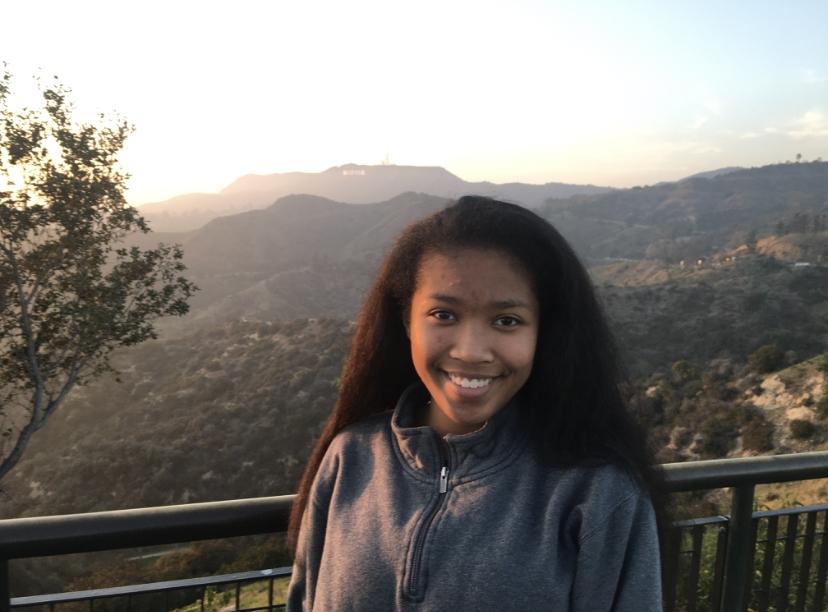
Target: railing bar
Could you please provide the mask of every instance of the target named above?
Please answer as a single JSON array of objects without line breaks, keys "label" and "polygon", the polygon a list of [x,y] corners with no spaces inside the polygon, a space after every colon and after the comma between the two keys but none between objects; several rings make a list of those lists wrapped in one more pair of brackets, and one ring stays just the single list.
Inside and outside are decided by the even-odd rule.
[{"label": "railing bar", "polygon": [[828,574],[828,534],[828,510],[824,514],[820,551],[820,557],[816,582],[816,589],[814,599],[813,612],[821,612],[824,598],[825,590],[826,574]]},{"label": "railing bar", "polygon": [[811,561],[814,539],[814,534],[817,517],[815,513],[808,513],[806,521],[806,527],[800,564],[799,580],[795,612],[805,612],[805,608],[808,588],[808,580],[810,572]]},{"label": "railing bar", "polygon": [[670,491],[680,491],[744,486],[774,482],[797,481],[828,477],[828,451],[814,452],[732,459],[724,459],[665,464],[661,466],[665,479],[666,488]]},{"label": "railing bar", "polygon": [[693,527],[692,532],[691,566],[687,581],[687,595],[688,599],[687,606],[687,612],[695,612],[697,603],[699,574],[701,555],[701,550],[704,526],[698,525]]},{"label": "railing bar", "polygon": [[711,600],[714,610],[718,610],[721,601],[724,575],[724,567],[726,551],[726,545],[728,533],[728,526],[727,524],[718,528],[717,538],[716,557],[715,562],[713,587],[711,596]]},{"label": "railing bar", "polygon": [[745,586],[744,597],[745,609],[747,610],[751,599],[751,595],[755,578],[755,573],[754,569],[756,549],[756,543],[758,536],[758,531],[759,523],[758,519],[753,518],[751,522],[751,542],[748,554],[747,571]]},{"label": "railing bar", "polygon": [[272,612],[273,607],[274,585],[274,578],[270,578],[269,582],[268,605],[268,612]]},{"label": "railing bar", "polygon": [[715,516],[690,519],[685,519],[673,522],[672,525],[678,528],[689,528],[698,525],[723,524],[728,522],[728,517],[723,515],[719,515]]},{"label": "railing bar", "polygon": [[206,596],[207,586],[203,586],[201,587],[200,608],[200,612],[204,612],[204,601]]},{"label": "railing bar", "polygon": [[681,531],[675,527],[669,527],[667,535],[667,540],[665,566],[665,573],[668,579],[664,587],[664,594],[665,612],[675,612],[676,609],[678,554],[681,544]]},{"label": "railing bar", "polygon": [[751,553],[750,549],[752,533],[752,514],[754,494],[754,485],[742,485],[732,488],[731,515],[726,553],[723,591],[721,603],[722,608],[728,612],[743,612],[746,606],[745,597],[749,575],[747,564]]},{"label": "railing bar", "polygon": [[[220,525],[224,536],[274,532],[274,525],[286,525],[293,497],[287,496],[89,513],[60,516],[19,518],[0,521],[0,557],[21,558],[115,549],[216,538],[216,526]],[[791,481],[828,477],[828,451],[775,456],[705,461],[662,466],[669,490],[692,490],[777,481]]]},{"label": "railing bar", "polygon": [[770,599],[771,580],[773,571],[773,561],[775,556],[777,528],[779,519],[778,515],[773,515],[768,517],[764,553],[763,565],[759,590],[759,598],[757,612],[767,612]]},{"label": "railing bar", "polygon": [[236,610],[239,610],[240,606],[240,587],[241,583],[240,582],[236,582],[235,598],[235,602]]},{"label": "railing bar", "polygon": [[788,599],[793,557],[797,536],[798,515],[789,515],[787,518],[787,526],[784,551],[779,593],[777,604],[777,612],[785,612],[788,607]]},{"label": "railing bar", "polygon": [[755,517],[763,518],[768,516],[777,515],[800,514],[805,514],[810,512],[814,512],[816,513],[828,510],[828,503],[821,504],[815,504],[807,506],[794,506],[770,510],[758,511],[754,513]]},{"label": "railing bar", "polygon": [[9,563],[8,559],[4,558],[0,558],[0,612],[9,612],[11,608],[10,588]]},{"label": "railing bar", "polygon": [[292,567],[282,567],[280,568],[245,572],[209,577],[185,579],[99,589],[53,594],[20,597],[12,599],[12,604],[18,606],[30,606],[46,604],[52,601],[60,603],[74,601],[86,601],[89,597],[108,598],[131,593],[135,594],[160,592],[164,590],[180,590],[186,588],[192,588],[203,585],[213,585],[230,584],[237,581],[246,582],[261,580],[265,577],[283,577],[290,576]]}]

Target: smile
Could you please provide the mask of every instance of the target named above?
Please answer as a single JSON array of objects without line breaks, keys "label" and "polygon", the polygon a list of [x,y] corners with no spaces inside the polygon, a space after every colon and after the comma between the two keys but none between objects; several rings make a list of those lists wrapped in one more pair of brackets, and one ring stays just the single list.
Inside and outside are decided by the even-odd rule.
[{"label": "smile", "polygon": [[448,377],[451,381],[451,382],[460,387],[467,389],[480,389],[488,386],[492,382],[493,378],[489,377],[483,378],[467,378],[451,373],[447,373]]}]

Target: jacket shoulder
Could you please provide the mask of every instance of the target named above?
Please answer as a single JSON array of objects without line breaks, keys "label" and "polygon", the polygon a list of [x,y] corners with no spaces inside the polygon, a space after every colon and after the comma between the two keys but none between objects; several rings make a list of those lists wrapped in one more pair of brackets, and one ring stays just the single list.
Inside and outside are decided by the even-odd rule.
[{"label": "jacket shoulder", "polygon": [[346,427],[334,437],[327,449],[317,472],[312,495],[317,502],[325,505],[339,483],[346,481],[350,483],[370,476],[370,470],[366,467],[374,464],[374,458],[381,449],[388,446],[391,433],[390,427],[391,411],[370,416]]},{"label": "jacket shoulder", "polygon": [[376,445],[386,445],[391,435],[391,410],[370,416],[347,426],[333,438],[325,454],[323,464],[332,464],[338,467],[344,464],[348,464],[367,454],[373,453]]}]

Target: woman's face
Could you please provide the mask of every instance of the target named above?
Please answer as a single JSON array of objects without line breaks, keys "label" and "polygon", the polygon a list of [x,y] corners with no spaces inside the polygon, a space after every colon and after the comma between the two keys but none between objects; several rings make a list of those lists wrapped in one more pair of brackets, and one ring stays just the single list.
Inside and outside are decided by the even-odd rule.
[{"label": "woman's face", "polygon": [[527,274],[518,263],[502,251],[465,248],[454,251],[427,254],[420,264],[407,327],[415,369],[431,396],[427,422],[439,433],[468,433],[478,428],[508,403],[526,382],[531,372],[536,347],[539,322],[539,305]]}]

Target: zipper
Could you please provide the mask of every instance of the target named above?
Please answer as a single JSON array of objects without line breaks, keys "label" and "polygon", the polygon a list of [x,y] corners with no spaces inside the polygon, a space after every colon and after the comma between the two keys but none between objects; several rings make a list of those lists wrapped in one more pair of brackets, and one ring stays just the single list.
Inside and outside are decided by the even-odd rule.
[{"label": "zipper", "polygon": [[447,492],[448,468],[444,465],[441,470],[440,477],[439,493],[443,494]]},{"label": "zipper", "polygon": [[439,476],[438,494],[431,507],[421,523],[420,528],[415,537],[415,541],[407,587],[408,595],[417,598],[417,587],[421,570],[422,556],[426,536],[435,516],[442,506],[447,496],[449,473],[449,462],[446,451],[447,444],[440,437],[439,444],[441,461],[442,465]]}]

